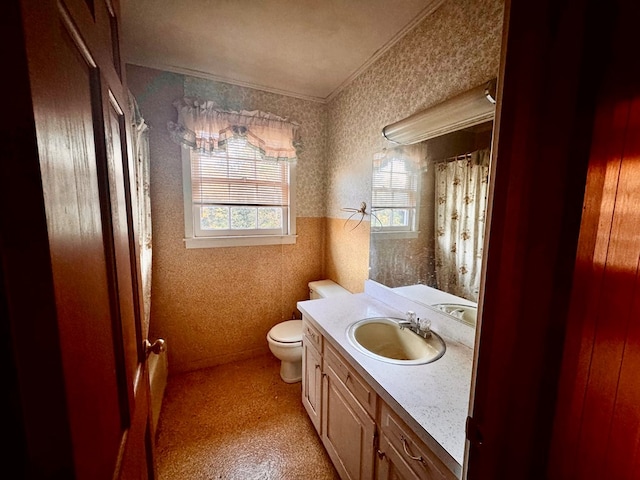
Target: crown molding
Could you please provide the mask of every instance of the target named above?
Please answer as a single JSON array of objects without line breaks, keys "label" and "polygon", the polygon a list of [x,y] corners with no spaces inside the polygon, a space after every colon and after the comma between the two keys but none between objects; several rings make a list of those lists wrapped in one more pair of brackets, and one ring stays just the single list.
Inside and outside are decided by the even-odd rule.
[{"label": "crown molding", "polygon": [[155,69],[172,73],[184,75],[211,80],[228,84],[262,91],[318,103],[327,104],[326,98],[312,96],[266,86],[249,82],[245,82],[222,76],[187,68],[172,65],[156,64],[149,62],[142,62],[126,61],[127,64],[142,67]]},{"label": "crown molding", "polygon": [[411,21],[390,40],[378,50],[363,64],[328,96],[324,99],[325,103],[329,103],[360,76],[364,72],[406,35],[444,3],[445,0],[435,0],[417,14]]}]

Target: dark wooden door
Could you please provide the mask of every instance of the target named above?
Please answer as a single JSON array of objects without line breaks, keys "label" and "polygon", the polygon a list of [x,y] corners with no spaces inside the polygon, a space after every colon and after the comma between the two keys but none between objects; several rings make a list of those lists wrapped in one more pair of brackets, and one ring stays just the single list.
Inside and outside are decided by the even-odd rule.
[{"label": "dark wooden door", "polygon": [[637,31],[640,3],[634,0],[616,0],[603,4],[586,0],[521,2],[507,0],[502,60],[493,151],[494,178],[486,272],[481,309],[472,410],[468,428],[467,479],[638,479],[640,448],[638,333],[638,265],[640,254],[640,170],[638,166],[640,64],[637,60]]},{"label": "dark wooden door", "polygon": [[606,104],[599,113],[587,194],[593,199],[586,202],[575,275],[573,300],[568,328],[549,469],[549,478],[566,480],[609,478],[622,480],[638,478],[640,461],[640,207],[640,96],[634,99],[622,97]]},{"label": "dark wooden door", "polygon": [[[24,38],[15,47],[24,51],[30,104],[21,103],[21,107],[32,112],[24,127],[32,130],[33,139],[24,144],[23,164],[13,168],[14,181],[3,177],[2,186],[12,193],[17,205],[26,192],[33,197],[24,214],[31,217],[31,224],[15,216],[15,225],[3,218],[2,257],[14,259],[3,269],[7,280],[4,290],[15,355],[17,384],[24,417],[24,469],[26,478],[129,479],[154,478],[152,441],[149,424],[149,388],[139,283],[140,276],[135,226],[136,197],[132,193],[133,174],[126,84],[119,54],[117,3],[107,0],[24,0],[11,13],[20,16]],[[22,225],[33,231],[34,238],[22,245],[16,240]],[[29,287],[32,301],[42,301],[41,308],[29,316]],[[2,196],[2,213],[11,211],[9,194]],[[29,286],[28,272],[35,274],[41,291]],[[51,390],[38,390],[50,380]],[[51,333],[48,339],[38,339],[41,333]]]},{"label": "dark wooden door", "polygon": [[582,480],[605,478],[620,480],[638,479],[640,475],[640,67],[634,59],[637,53],[636,23],[640,18],[640,6],[619,5],[616,26],[613,36],[612,60],[608,67],[606,80],[600,94],[596,115],[574,279],[573,292],[568,322],[548,475],[549,479]]}]

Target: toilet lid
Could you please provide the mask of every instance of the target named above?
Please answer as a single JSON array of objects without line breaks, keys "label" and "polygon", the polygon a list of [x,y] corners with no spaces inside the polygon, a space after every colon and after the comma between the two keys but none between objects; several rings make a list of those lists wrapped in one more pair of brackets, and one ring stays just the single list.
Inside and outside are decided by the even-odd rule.
[{"label": "toilet lid", "polygon": [[268,335],[275,341],[285,343],[290,343],[302,341],[302,320],[289,320],[278,324],[271,328]]}]

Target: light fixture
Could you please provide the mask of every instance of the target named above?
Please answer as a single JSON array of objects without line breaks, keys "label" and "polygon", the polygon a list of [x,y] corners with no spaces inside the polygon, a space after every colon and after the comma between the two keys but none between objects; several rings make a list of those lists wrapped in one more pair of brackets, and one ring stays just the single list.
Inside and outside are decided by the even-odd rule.
[{"label": "light fixture", "polygon": [[494,118],[496,95],[496,78],[487,83],[474,88],[436,105],[383,128],[382,133],[386,139],[399,144],[413,144],[485,122]]}]

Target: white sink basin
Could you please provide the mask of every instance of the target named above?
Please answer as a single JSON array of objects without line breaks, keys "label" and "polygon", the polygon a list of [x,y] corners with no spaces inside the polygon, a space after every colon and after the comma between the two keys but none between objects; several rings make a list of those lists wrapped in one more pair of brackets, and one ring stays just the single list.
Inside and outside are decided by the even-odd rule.
[{"label": "white sink basin", "polygon": [[453,304],[444,303],[433,305],[438,309],[461,320],[466,323],[475,327],[477,315],[477,309],[475,306],[458,304]]},{"label": "white sink basin", "polygon": [[378,360],[389,363],[411,365],[424,364],[436,361],[444,355],[446,348],[444,340],[433,331],[426,339],[419,336],[407,328],[401,329],[398,323],[404,319],[389,317],[375,317],[356,321],[347,328],[347,336],[350,343],[362,353]]}]

